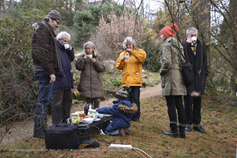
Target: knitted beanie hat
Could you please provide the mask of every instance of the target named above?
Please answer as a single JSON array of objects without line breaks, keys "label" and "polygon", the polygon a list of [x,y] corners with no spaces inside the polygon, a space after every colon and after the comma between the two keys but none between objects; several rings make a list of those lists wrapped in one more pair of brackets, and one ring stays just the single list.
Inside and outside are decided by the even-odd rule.
[{"label": "knitted beanie hat", "polygon": [[164,28],[159,32],[162,34],[166,37],[167,37],[167,38],[171,36],[176,37],[176,32],[178,31],[178,27],[175,23],[170,26]]},{"label": "knitted beanie hat", "polygon": [[116,92],[115,97],[121,100],[126,100],[127,98],[128,93],[127,90],[126,90],[124,88],[120,89],[120,90]]},{"label": "knitted beanie hat", "polygon": [[60,20],[61,23],[61,17],[59,12],[55,10],[52,10],[52,11],[48,13],[47,17],[54,18],[52,19]]}]

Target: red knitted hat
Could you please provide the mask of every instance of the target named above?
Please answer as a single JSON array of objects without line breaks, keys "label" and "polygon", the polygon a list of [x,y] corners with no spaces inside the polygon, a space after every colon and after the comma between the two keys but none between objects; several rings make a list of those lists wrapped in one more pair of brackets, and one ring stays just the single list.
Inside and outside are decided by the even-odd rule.
[{"label": "red knitted hat", "polygon": [[167,37],[167,38],[171,36],[176,37],[176,32],[178,31],[178,27],[175,23],[170,26],[164,28],[159,32],[162,34],[166,37]]}]

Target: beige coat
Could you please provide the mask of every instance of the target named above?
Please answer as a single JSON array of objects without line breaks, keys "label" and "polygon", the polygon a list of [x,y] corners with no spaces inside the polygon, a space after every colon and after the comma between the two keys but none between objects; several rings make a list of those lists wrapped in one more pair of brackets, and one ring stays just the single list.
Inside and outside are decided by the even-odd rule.
[{"label": "beige coat", "polygon": [[80,96],[84,98],[102,98],[104,97],[103,86],[99,73],[104,71],[105,69],[105,67],[103,61],[102,56],[98,54],[95,56],[92,57],[96,59],[96,62],[94,63],[89,59],[85,60],[84,58],[85,54],[81,54],[83,55],[80,55],[76,63],[76,69],[81,71],[81,76],[80,80],[81,88],[81,92]]},{"label": "beige coat", "polygon": [[181,53],[183,53],[183,49],[182,45],[178,43],[177,39],[173,37],[169,37],[163,42],[162,46],[161,65],[160,73],[161,77],[162,94],[163,96],[178,95],[186,95],[186,89],[182,76],[179,58],[175,46],[175,45],[181,48],[180,49]]}]

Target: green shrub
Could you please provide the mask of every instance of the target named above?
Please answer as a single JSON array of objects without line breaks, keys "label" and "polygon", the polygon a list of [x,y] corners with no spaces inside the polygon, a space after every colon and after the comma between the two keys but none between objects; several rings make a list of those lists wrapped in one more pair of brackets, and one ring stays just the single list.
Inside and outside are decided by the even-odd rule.
[{"label": "green shrub", "polygon": [[110,80],[110,81],[113,87],[120,87],[122,84],[121,80],[115,79],[114,79]]},{"label": "green shrub", "polygon": [[35,104],[38,92],[37,90],[38,88],[37,84],[34,80],[32,68],[31,49],[31,44],[32,30],[29,24],[22,19],[16,20],[11,20],[7,17],[5,18],[0,18],[0,108],[1,118],[0,123],[4,122],[9,118],[21,118],[23,113],[26,114],[31,114],[28,112],[31,112],[34,104]]},{"label": "green shrub", "polygon": [[142,45],[144,46],[144,50],[146,51],[147,55],[146,60],[143,65],[146,70],[149,70],[153,72],[158,72],[161,67],[161,64],[159,60],[160,50],[161,52],[161,46],[159,42],[157,40],[155,35],[156,35],[155,31],[151,29],[147,28],[146,27],[145,32],[143,38],[144,41]]}]

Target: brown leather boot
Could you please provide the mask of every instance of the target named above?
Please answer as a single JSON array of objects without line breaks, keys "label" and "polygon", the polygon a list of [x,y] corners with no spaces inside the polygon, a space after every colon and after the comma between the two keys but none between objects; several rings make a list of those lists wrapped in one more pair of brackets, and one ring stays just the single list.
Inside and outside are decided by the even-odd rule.
[{"label": "brown leather boot", "polygon": [[125,130],[122,128],[119,130],[119,134],[122,136],[126,136]]},{"label": "brown leather boot", "polygon": [[135,133],[131,130],[127,128],[125,129],[124,130],[127,135],[134,135]]}]

